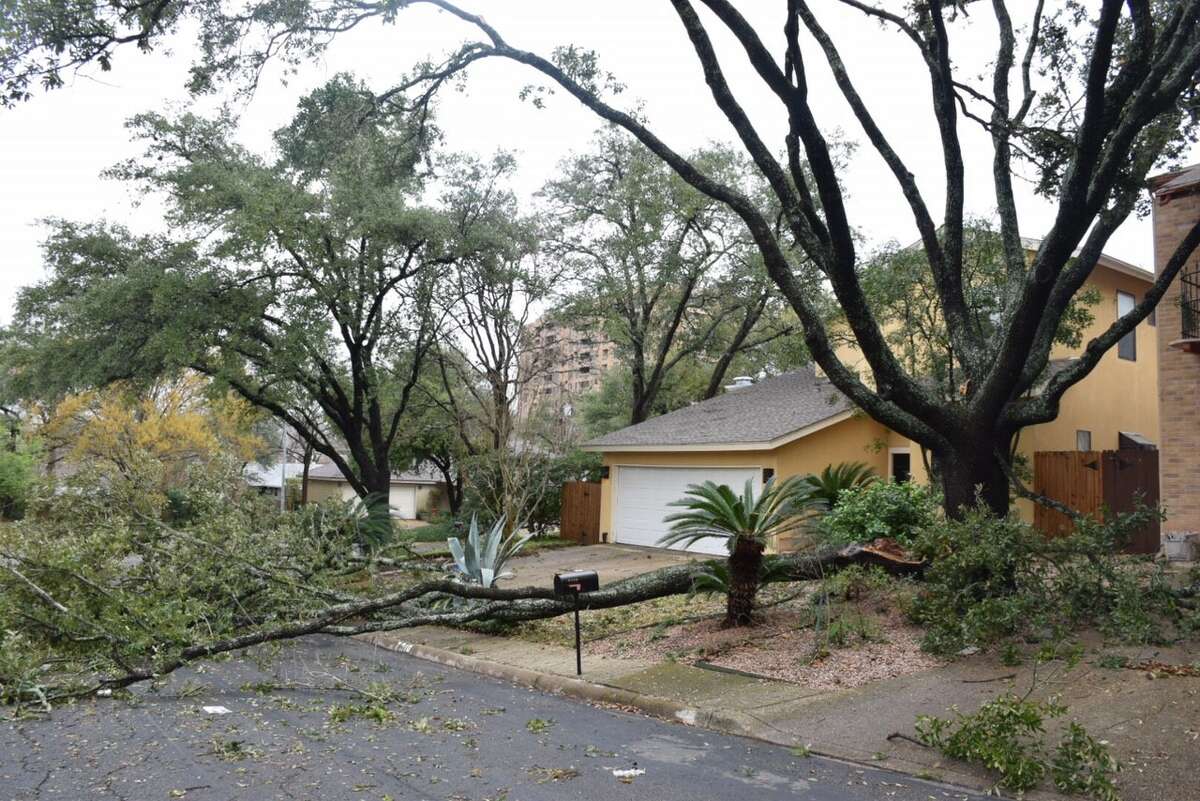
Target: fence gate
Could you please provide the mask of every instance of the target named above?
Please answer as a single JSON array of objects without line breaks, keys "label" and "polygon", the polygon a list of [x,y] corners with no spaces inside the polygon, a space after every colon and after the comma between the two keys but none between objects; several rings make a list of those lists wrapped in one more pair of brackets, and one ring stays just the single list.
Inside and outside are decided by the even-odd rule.
[{"label": "fence gate", "polygon": [[595,544],[599,542],[601,486],[599,482],[575,482],[565,482],[562,489],[560,536],[566,539],[576,540],[581,544]]},{"label": "fence gate", "polygon": [[[1139,496],[1146,506],[1155,506],[1159,503],[1158,451],[1146,449],[1124,449],[1112,451],[1071,451],[1037,452],[1034,458],[1034,492],[1065,504],[1081,513],[1100,518],[1105,508],[1114,513],[1131,512]],[[1034,524],[1048,536],[1063,536],[1072,530],[1072,520],[1060,512],[1035,504]],[[1160,524],[1156,518],[1134,534],[1125,550],[1131,553],[1156,553],[1160,546]]]}]

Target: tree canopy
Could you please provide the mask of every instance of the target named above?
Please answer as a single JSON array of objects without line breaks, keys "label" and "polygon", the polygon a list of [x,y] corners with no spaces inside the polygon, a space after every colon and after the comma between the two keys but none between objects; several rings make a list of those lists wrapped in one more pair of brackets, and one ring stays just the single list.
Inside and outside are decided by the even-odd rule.
[{"label": "tree canopy", "polygon": [[504,232],[488,226],[484,237],[476,231],[477,212],[431,205],[421,200],[435,134],[426,116],[401,112],[343,75],[304,98],[293,122],[275,133],[275,153],[266,158],[238,146],[232,118],[141,114],[129,126],[146,147],[145,156],[117,166],[111,174],[165,200],[170,234],[136,235],[114,224],[53,221],[46,249],[50,278],[22,292],[8,339],[16,361],[17,383],[40,395],[123,380],[144,380],[186,369],[202,373],[283,420],[342,470],[360,494],[388,491],[392,449],[421,368],[441,326],[434,298],[440,273],[489,249],[510,247]]},{"label": "tree canopy", "polygon": [[[541,193],[553,222],[548,250],[565,264],[572,287],[558,313],[567,318],[597,319],[618,348],[629,382],[627,423],[639,423],[656,413],[658,395],[685,361],[703,354],[713,366],[695,400],[715,396],[734,357],[792,332],[790,321],[781,314],[782,301],[770,283],[746,228],[727,206],[690,187],[642,145],[617,128],[600,129],[590,150],[565,162],[562,175],[546,184]],[[735,183],[753,176],[753,171],[732,152],[714,149],[692,156]]]},{"label": "tree canopy", "polygon": [[[1165,258],[1154,286],[1135,307],[1087,344],[1079,358],[1040,385],[1061,322],[1114,232],[1138,206],[1149,169],[1171,164],[1196,137],[1200,59],[1200,0],[1061,0],[1037,3],[1015,18],[1007,2],[921,0],[901,6],[840,0],[819,11],[807,0],[779,0],[783,36],[767,39],[731,0],[670,0],[715,107],[722,113],[771,197],[767,205],[660,137],[637,111],[622,107],[621,84],[590,51],[566,44],[545,55],[522,49],[476,13],[451,0],[358,2],[228,4],[219,0],[156,0],[148,4],[104,4],[68,13],[54,0],[40,0],[6,22],[0,73],[12,101],[23,99],[37,80],[54,85],[62,70],[90,60],[105,65],[124,42],[147,47],[190,16],[200,20],[201,58],[194,68],[192,88],[202,91],[231,76],[243,87],[253,86],[264,64],[273,58],[296,61],[313,57],[336,42],[340,33],[371,21],[391,22],[412,7],[434,7],[461,21],[471,38],[439,62],[419,61],[387,91],[411,94],[417,107],[474,64],[501,59],[526,65],[547,82],[522,94],[539,101],[556,88],[632,135],[697,191],[731,209],[745,224],[771,279],[800,320],[807,349],[833,384],[869,416],[930,450],[941,463],[947,509],[956,514],[980,497],[996,514],[1008,509],[1008,442],[1021,428],[1055,419],[1063,394],[1093,371],[1105,353],[1149,314],[1200,241],[1199,222]],[[839,172],[822,116],[831,98],[811,95],[809,70],[818,63],[828,69],[871,154],[884,162],[893,181],[887,188],[903,197],[932,275],[932,286],[966,391],[950,400],[939,397],[893,353],[861,280],[864,257]],[[854,14],[893,33],[925,66],[934,144],[942,165],[940,211],[888,136],[888,122],[872,110],[824,22],[834,12]],[[992,144],[991,192],[995,199],[1008,289],[995,328],[980,326],[965,289],[966,176],[962,128],[979,125]],[[726,74],[730,58],[747,61],[786,130],[780,149],[767,143]],[[1018,164],[1032,173],[1039,191],[1052,202],[1053,218],[1031,260],[1024,251],[1013,175]],[[955,61],[959,28],[985,7],[997,32],[994,55],[982,76]],[[839,359],[814,277],[831,291],[870,375],[861,375]],[[712,41],[719,36],[735,45],[720,53]]]}]

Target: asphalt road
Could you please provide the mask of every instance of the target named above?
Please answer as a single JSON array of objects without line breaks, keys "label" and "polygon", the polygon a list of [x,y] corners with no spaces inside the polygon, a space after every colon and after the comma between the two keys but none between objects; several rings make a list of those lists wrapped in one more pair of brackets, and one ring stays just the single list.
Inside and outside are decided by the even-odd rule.
[{"label": "asphalt road", "polygon": [[0,798],[4,801],[187,799],[193,801],[292,799],[299,801],[393,801],[423,799],[442,801],[539,801],[647,799],[658,801],[805,799],[828,801],[983,799],[981,795],[957,791],[878,769],[862,768],[769,745],[574,702],[446,668],[356,642],[318,638],[182,671],[158,687],[142,686],[128,699],[100,699],[57,710],[48,718],[0,722]]}]

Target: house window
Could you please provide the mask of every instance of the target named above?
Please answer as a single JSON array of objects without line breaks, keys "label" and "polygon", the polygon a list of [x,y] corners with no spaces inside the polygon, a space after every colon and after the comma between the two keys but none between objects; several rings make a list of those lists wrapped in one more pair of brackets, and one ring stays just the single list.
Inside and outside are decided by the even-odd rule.
[{"label": "house window", "polygon": [[889,469],[890,478],[893,482],[900,483],[906,483],[911,480],[911,453],[908,448],[891,450],[889,454],[890,458]]},{"label": "house window", "polygon": [[[1137,357],[1136,332],[1136,327],[1118,342],[1118,358],[1126,360],[1135,361]],[[1117,317],[1121,318],[1131,313],[1135,304],[1135,296],[1129,293],[1117,291]]]},{"label": "house window", "polygon": [[1076,449],[1081,452],[1092,451],[1092,432],[1089,430],[1076,430]]}]

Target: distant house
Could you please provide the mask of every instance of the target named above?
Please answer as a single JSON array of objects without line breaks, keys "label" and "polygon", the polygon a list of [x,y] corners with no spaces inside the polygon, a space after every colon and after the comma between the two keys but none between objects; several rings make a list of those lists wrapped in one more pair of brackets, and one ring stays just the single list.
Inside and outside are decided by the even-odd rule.
[{"label": "distant house", "polygon": [[247,485],[265,495],[275,497],[279,496],[285,480],[298,479],[302,476],[304,467],[303,463],[287,463],[283,465],[278,464],[266,466],[256,462],[252,462],[243,469],[243,476]]},{"label": "distant house", "polygon": [[[389,504],[392,516],[401,519],[414,519],[436,512],[444,506],[446,494],[444,480],[434,471],[424,466],[416,470],[392,474],[389,496]],[[357,497],[357,493],[337,466],[331,463],[312,467],[308,477],[308,501],[314,503],[332,497],[351,500]]]},{"label": "distant house", "polygon": [[[887,480],[926,482],[927,477],[919,445],[866,416],[820,374],[808,369],[757,382],[737,382],[722,395],[591,440],[583,448],[602,454],[605,476],[601,483],[600,529],[602,541],[654,546],[667,530],[663,517],[675,510],[667,505],[683,496],[688,485],[709,480],[739,489],[749,480],[757,489],[771,476],[787,477],[816,472],[833,463],[863,461]],[[1118,448],[1123,435],[1151,445],[1158,440],[1157,362],[1154,321],[1149,319],[1111,350],[1085,379],[1065,394],[1057,420],[1023,430],[1018,449],[1032,464],[1034,451],[1101,450]],[[1148,271],[1103,255],[1088,282],[1102,298],[1091,310],[1095,319],[1082,338],[1086,343],[1143,297],[1154,279]],[[690,546],[698,552],[725,553],[724,541],[706,538]],[[1058,346],[1049,370],[1061,369],[1079,352]],[[1033,521],[1033,504],[1021,499],[1016,506],[1023,519]],[[1191,432],[1196,432],[1194,394],[1189,396]],[[841,353],[843,362],[854,367],[854,352]],[[790,543],[776,544],[785,551]]]}]

